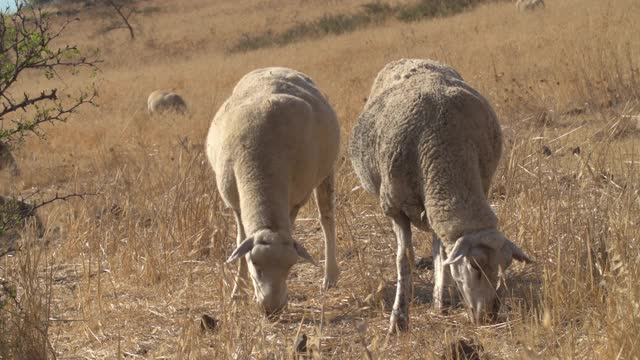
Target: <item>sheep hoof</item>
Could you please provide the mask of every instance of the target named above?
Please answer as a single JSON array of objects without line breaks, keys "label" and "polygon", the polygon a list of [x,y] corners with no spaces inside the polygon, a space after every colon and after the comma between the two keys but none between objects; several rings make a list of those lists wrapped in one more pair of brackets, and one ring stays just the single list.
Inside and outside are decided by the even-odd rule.
[{"label": "sheep hoof", "polygon": [[401,314],[398,310],[394,310],[392,314],[390,322],[389,333],[392,334],[396,333],[397,331],[404,332],[408,331],[409,325],[408,316],[405,314]]},{"label": "sheep hoof", "polygon": [[336,272],[332,274],[326,274],[323,283],[323,287],[325,290],[336,287],[338,279],[338,272]]},{"label": "sheep hoof", "polygon": [[329,279],[325,278],[323,282],[323,287],[325,290],[336,287],[337,283],[337,278],[335,279]]}]

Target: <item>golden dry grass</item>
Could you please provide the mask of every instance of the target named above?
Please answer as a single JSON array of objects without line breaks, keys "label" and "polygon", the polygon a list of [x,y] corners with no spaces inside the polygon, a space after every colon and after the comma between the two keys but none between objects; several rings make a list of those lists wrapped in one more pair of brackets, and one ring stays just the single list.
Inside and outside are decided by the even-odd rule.
[{"label": "golden dry grass", "polygon": [[[67,124],[47,128],[47,142],[32,138],[15,154],[22,171],[20,178],[1,182],[5,190],[26,193],[34,186],[49,192],[99,191],[101,195],[53,205],[41,211],[49,228],[42,242],[25,233],[22,252],[0,260],[0,275],[17,288],[23,313],[12,303],[0,310],[0,345],[7,357],[36,358],[55,352],[59,358],[292,358],[296,335],[305,332],[316,358],[438,358],[448,355],[448,343],[464,337],[484,346],[483,358],[557,358],[632,359],[640,357],[640,143],[633,121],[640,111],[640,3],[634,0],[548,0],[546,10],[523,15],[510,3],[489,4],[450,18],[408,24],[395,22],[357,32],[241,54],[227,55],[224,50],[243,33],[280,29],[328,13],[352,12],[365,1],[264,1],[232,0],[179,2],[155,0],[142,3],[159,9],[136,18],[137,39],[131,42],[125,29],[102,34],[103,19],[93,12],[79,13],[81,19],[68,30],[64,41],[101,50],[105,62],[98,76],[64,76],[67,91],[97,83],[100,108],[84,110]],[[291,300],[287,311],[278,322],[266,321],[251,301],[229,301],[235,267],[222,264],[235,243],[235,224],[218,197],[213,176],[200,147],[213,114],[242,75],[255,68],[277,65],[293,67],[314,77],[338,112],[345,142],[376,74],[387,62],[403,57],[429,57],[449,64],[493,103],[505,130],[504,155],[493,185],[491,200],[497,210],[503,231],[536,258],[534,266],[515,265],[510,272],[510,291],[500,324],[482,327],[470,325],[461,308],[442,316],[431,309],[431,270],[417,270],[414,280],[416,298],[411,308],[411,333],[386,338],[386,330],[395,282],[395,239],[374,198],[360,190],[348,160],[340,163],[337,195],[339,263],[343,273],[336,289],[321,292],[322,271],[303,264],[295,266],[289,281]],[[188,117],[149,117],[145,111],[147,94],[158,88],[173,88],[183,95],[192,110]],[[300,214],[294,234],[321,260],[322,237],[314,206],[307,206]],[[415,231],[416,256],[430,257],[430,235]],[[201,332],[198,320],[204,312],[221,320],[218,332]],[[33,76],[23,87],[35,90],[48,82]],[[545,144],[553,155],[543,155]]]}]

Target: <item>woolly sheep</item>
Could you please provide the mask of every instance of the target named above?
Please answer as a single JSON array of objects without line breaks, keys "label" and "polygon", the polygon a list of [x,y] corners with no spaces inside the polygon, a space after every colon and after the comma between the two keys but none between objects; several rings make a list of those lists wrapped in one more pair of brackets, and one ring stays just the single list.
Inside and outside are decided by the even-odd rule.
[{"label": "woolly sheep", "polygon": [[206,142],[206,153],[215,173],[218,190],[227,206],[233,209],[237,227],[237,247],[226,262],[232,262],[240,258],[239,272],[232,294],[237,295],[239,283],[247,276],[247,266],[253,283],[256,297],[268,315],[280,311],[287,303],[287,291],[286,280],[291,267],[301,258],[315,263],[305,248],[292,238],[292,227],[299,210],[314,192],[325,240],[325,288],[334,286],[339,275],[335,251],[334,188],[334,166],[339,149],[339,126],[335,112],[310,78],[299,72],[288,68],[272,67],[252,71],[243,77],[235,87],[231,95],[222,105],[213,119]]},{"label": "woolly sheep", "polygon": [[516,5],[517,9],[521,11],[529,11],[534,10],[538,8],[544,8],[545,6],[544,0],[517,0]]},{"label": "woolly sheep", "polygon": [[402,59],[388,64],[377,75],[364,108],[352,132],[349,151],[354,169],[364,188],[378,197],[384,213],[391,218],[398,245],[397,252],[398,285],[390,323],[390,331],[408,329],[411,282],[411,266],[414,262],[411,238],[411,224],[424,231],[433,230],[434,282],[434,302],[437,308],[443,308],[447,293],[456,291],[451,286],[451,277],[462,294],[473,321],[480,322],[496,313],[498,276],[499,268],[503,271],[511,264],[512,258],[521,261],[530,261],[525,253],[496,229],[497,219],[487,200],[490,183],[501,154],[501,130],[490,104],[477,92],[468,85],[454,69],[430,60]]},{"label": "woolly sheep", "polygon": [[159,114],[164,113],[168,111],[172,111],[181,114],[187,112],[187,107],[186,103],[181,96],[174,92],[162,90],[156,90],[151,93],[148,98],[148,110],[150,114]]},{"label": "woolly sheep", "polygon": [[0,141],[0,172],[5,171],[3,170],[8,169],[10,174],[13,176],[19,176],[19,169],[15,159],[11,153],[10,148],[4,143]]}]

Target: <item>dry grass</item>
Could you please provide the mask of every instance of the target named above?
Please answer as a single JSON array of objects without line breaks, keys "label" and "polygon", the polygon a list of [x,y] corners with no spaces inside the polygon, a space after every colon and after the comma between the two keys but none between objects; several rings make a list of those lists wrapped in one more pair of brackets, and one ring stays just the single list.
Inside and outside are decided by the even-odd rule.
[{"label": "dry grass", "polygon": [[[101,50],[106,62],[97,78],[65,76],[66,89],[79,89],[95,81],[100,92],[100,108],[87,109],[68,124],[49,128],[47,142],[32,138],[15,154],[22,172],[17,181],[2,179],[4,191],[28,192],[31,187],[41,187],[45,193],[100,190],[101,196],[52,205],[41,213],[49,227],[43,241],[26,233],[19,254],[0,260],[0,277],[16,289],[21,309],[11,301],[0,310],[0,358],[41,358],[54,353],[61,358],[292,358],[297,334],[306,333],[316,358],[438,358],[448,355],[450,342],[464,337],[484,346],[483,358],[638,358],[640,325],[640,134],[632,122],[640,111],[640,21],[640,3],[634,0],[548,0],[546,10],[522,15],[509,3],[488,4],[454,17],[410,24],[395,22],[343,35],[301,42],[285,47],[225,56],[224,49],[242,34],[285,29],[295,22],[315,19],[326,13],[351,12],[367,1],[298,0],[282,1],[174,1],[154,0],[143,4],[159,8],[133,21],[140,34],[132,43],[123,29],[96,36],[103,24],[87,12],[69,31],[66,41]],[[460,308],[443,317],[431,309],[431,270],[418,270],[414,282],[416,297],[411,309],[412,331],[404,336],[385,338],[395,279],[395,244],[389,223],[372,197],[356,188],[357,182],[348,161],[341,163],[338,179],[338,250],[342,275],[337,289],[321,292],[322,271],[303,264],[295,266],[289,282],[291,300],[287,311],[277,323],[265,320],[251,301],[231,302],[229,297],[235,269],[222,263],[234,244],[235,230],[230,213],[222,208],[210,168],[200,148],[213,114],[241,76],[254,68],[273,65],[290,66],[311,75],[325,91],[341,118],[344,144],[376,74],[386,62],[402,57],[428,57],[449,63],[494,104],[505,130],[505,151],[491,194],[504,231],[538,260],[533,266],[516,265],[510,272],[511,295],[505,299],[503,322],[481,328],[471,325]],[[186,118],[149,118],[144,111],[148,92],[158,88],[173,88],[183,95],[193,112]],[[321,233],[313,205],[302,211],[294,233],[321,260]],[[205,312],[221,321],[218,331],[202,333],[197,319]],[[416,232],[416,255],[430,255],[429,234]],[[25,87],[37,88],[46,83],[34,77]],[[543,155],[542,146],[548,146],[553,155]]]}]

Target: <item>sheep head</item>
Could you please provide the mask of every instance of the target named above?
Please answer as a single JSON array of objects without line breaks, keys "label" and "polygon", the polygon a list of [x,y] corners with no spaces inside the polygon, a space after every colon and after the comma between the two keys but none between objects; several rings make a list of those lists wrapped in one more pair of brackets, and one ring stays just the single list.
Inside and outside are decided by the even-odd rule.
[{"label": "sheep head", "polygon": [[451,273],[470,313],[470,317],[475,323],[479,324],[494,320],[499,309],[499,297],[504,287],[500,283],[499,275],[509,267],[514,259],[518,261],[529,263],[533,261],[521,249],[497,230],[493,229],[465,234],[457,240],[443,266],[450,266]]},{"label": "sheep head", "polygon": [[312,257],[302,245],[296,241],[288,234],[266,230],[261,230],[256,232],[242,242],[233,252],[227,261],[229,263],[245,256],[253,284],[256,298],[264,309],[267,315],[272,315],[282,310],[287,305],[287,287],[286,280],[293,265],[300,259],[316,264]]}]

